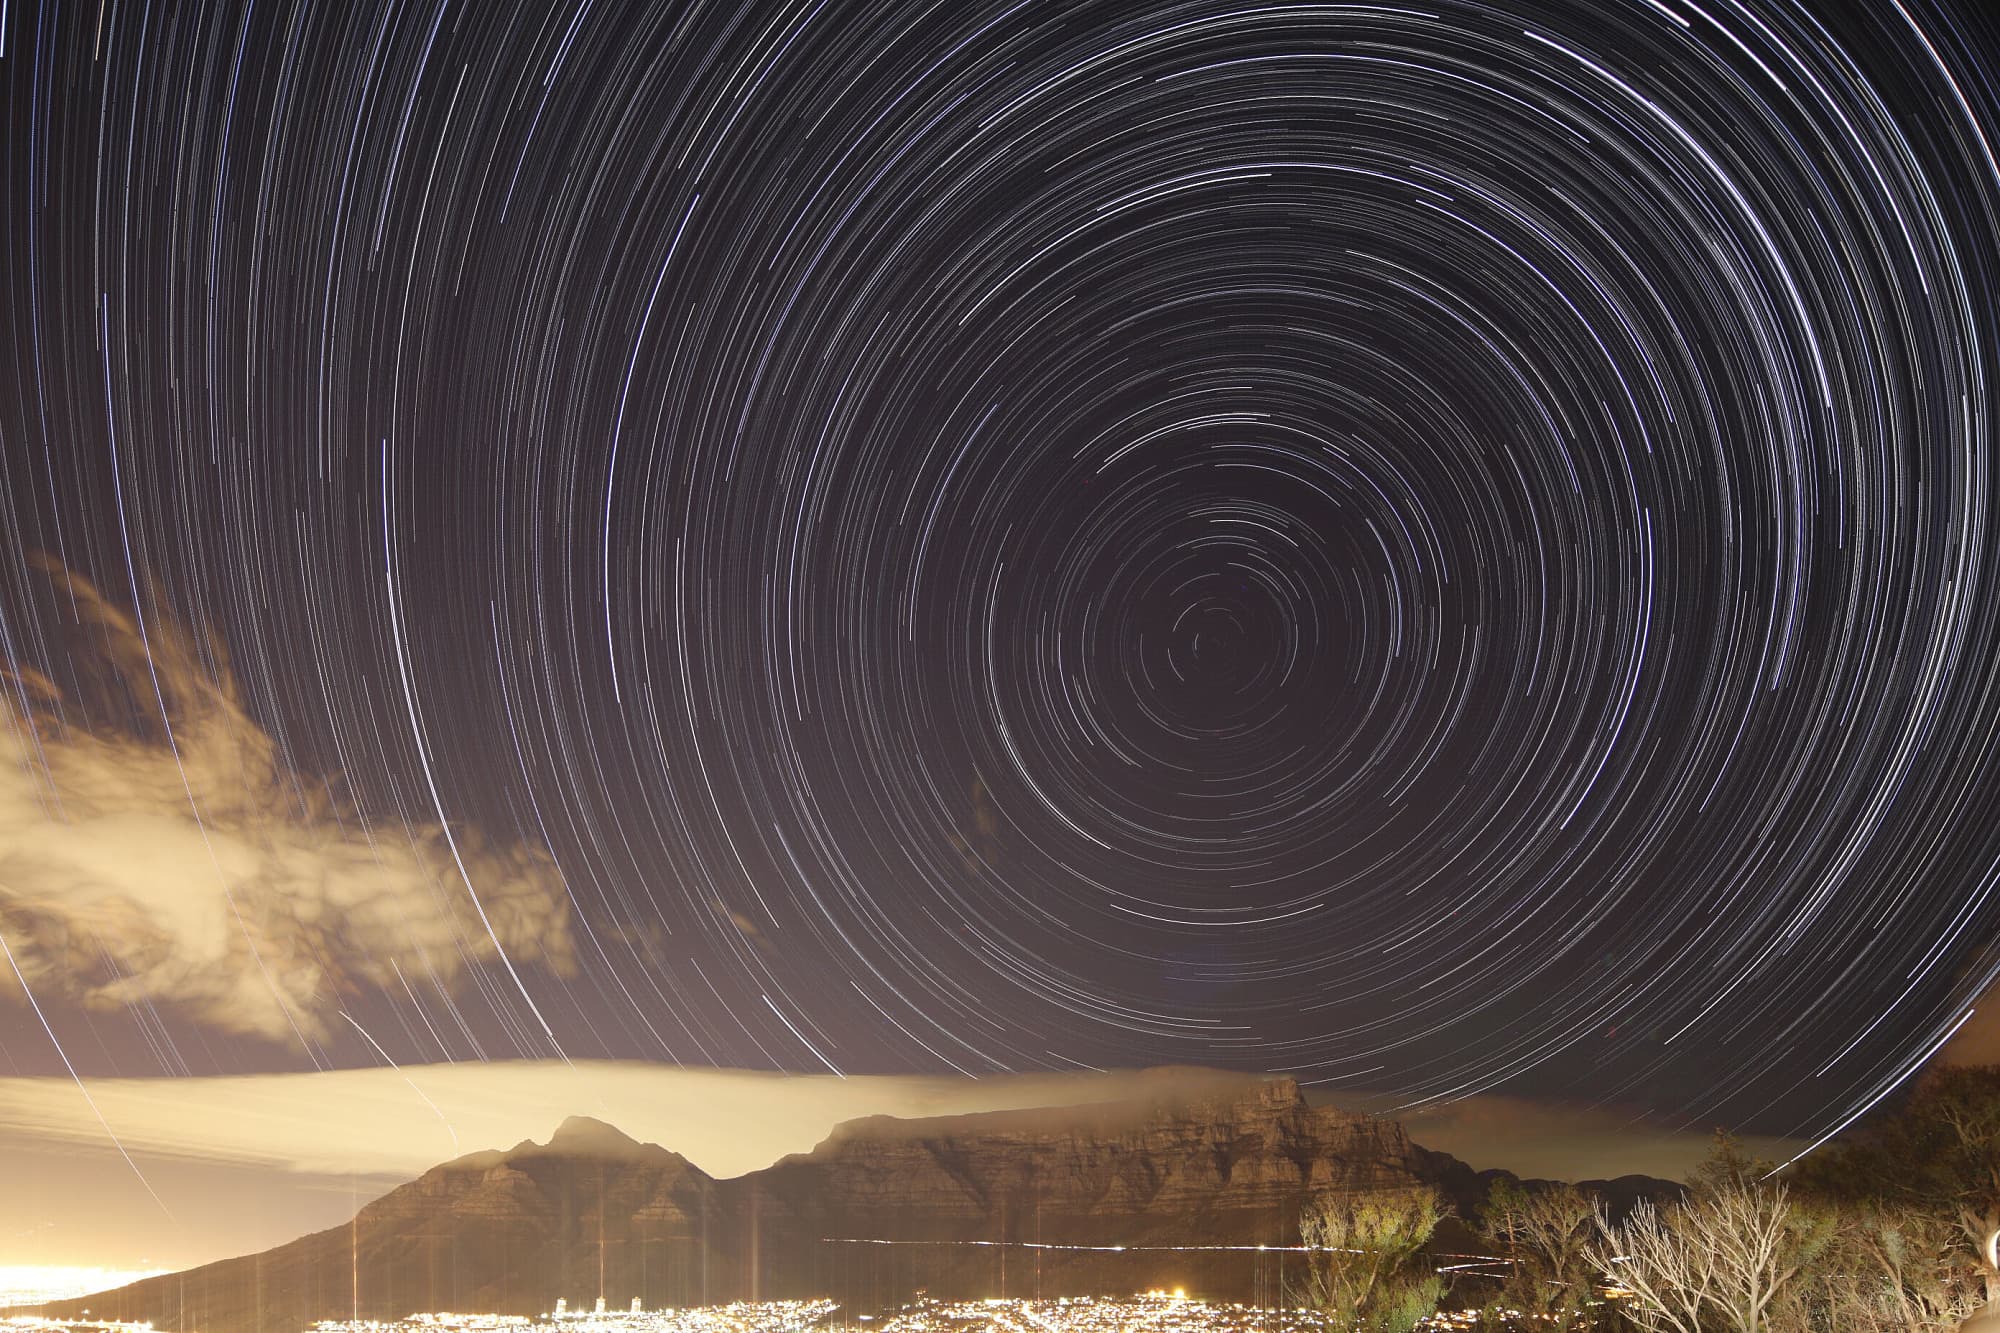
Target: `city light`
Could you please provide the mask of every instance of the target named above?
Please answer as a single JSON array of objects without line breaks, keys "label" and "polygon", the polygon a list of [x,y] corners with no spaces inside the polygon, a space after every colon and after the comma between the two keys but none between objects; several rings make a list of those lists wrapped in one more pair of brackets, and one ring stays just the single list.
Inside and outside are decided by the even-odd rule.
[{"label": "city light", "polygon": [[67,1299],[112,1289],[156,1275],[163,1270],[151,1269],[127,1269],[69,1265],[0,1265],[0,1308],[36,1305],[47,1301]]}]

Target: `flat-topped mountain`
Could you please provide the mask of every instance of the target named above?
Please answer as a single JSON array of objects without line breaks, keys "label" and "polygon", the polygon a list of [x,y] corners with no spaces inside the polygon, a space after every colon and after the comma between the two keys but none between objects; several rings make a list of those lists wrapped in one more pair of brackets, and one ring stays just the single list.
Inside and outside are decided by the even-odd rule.
[{"label": "flat-topped mountain", "polygon": [[1301,1206],[1318,1192],[1435,1183],[1451,1198],[1482,1187],[1484,1178],[1453,1158],[1414,1146],[1397,1122],[1308,1105],[1293,1080],[1277,1079],[1176,1100],[902,1120],[879,1116],[840,1124],[817,1148],[741,1177],[717,1181],[667,1148],[635,1142],[607,1124],[575,1116],[546,1143],[471,1154],[443,1164],[365,1206],[350,1223],[264,1251],[45,1308],[50,1315],[149,1320],[161,1329],[229,1333],[294,1333],[316,1320],[452,1309],[532,1314],[605,1296],[613,1305],[682,1306],[749,1298],[831,1296],[862,1310],[901,1302],[920,1289],[941,1296],[1125,1293],[1164,1284],[1219,1299],[1275,1300],[1296,1258],[1256,1247],[1296,1243]]},{"label": "flat-topped mountain", "polygon": [[996,1239],[1087,1244],[1189,1239],[1224,1233],[1256,1241],[1274,1241],[1295,1230],[1299,1206],[1311,1195],[1330,1188],[1377,1189],[1425,1179],[1415,1151],[1398,1123],[1307,1105],[1292,1081],[1256,1085],[1238,1096],[1159,1107],[1118,1103],[1056,1110],[1008,1111],[919,1120],[879,1117],[845,1123],[810,1153],[789,1157],[743,1180],[762,1199],[766,1216],[791,1215],[825,1229],[838,1225],[850,1235],[918,1239]]}]

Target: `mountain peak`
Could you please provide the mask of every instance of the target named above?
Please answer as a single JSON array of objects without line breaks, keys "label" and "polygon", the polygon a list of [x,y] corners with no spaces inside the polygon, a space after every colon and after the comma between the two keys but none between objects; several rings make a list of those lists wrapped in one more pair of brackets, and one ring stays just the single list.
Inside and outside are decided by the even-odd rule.
[{"label": "mountain peak", "polygon": [[572,1115],[562,1120],[549,1141],[548,1146],[553,1149],[559,1148],[568,1151],[585,1151],[598,1147],[609,1146],[627,1150],[641,1146],[638,1142],[608,1123],[588,1116]]},{"label": "mountain peak", "polygon": [[525,1155],[648,1161],[671,1159],[678,1157],[659,1145],[637,1141],[611,1124],[588,1116],[572,1115],[563,1120],[546,1144],[526,1143],[519,1145],[507,1155],[511,1158]]},{"label": "mountain peak", "polygon": [[87,1309],[123,1321],[241,1333],[347,1317],[358,1309],[386,1319],[440,1304],[439,1264],[449,1261],[449,1298],[502,1314],[527,1314],[595,1297],[675,1308],[747,1297],[820,1297],[860,1306],[913,1292],[918,1271],[855,1263],[849,1245],[872,1241],[939,1246],[920,1271],[931,1294],[988,1295],[1002,1275],[986,1245],[1040,1245],[1035,1278],[1057,1293],[1128,1291],[1185,1282],[1220,1300],[1250,1300],[1281,1288],[1284,1247],[1297,1244],[1301,1208],[1327,1190],[1371,1191],[1434,1183],[1462,1202],[1482,1197],[1488,1180],[1458,1160],[1412,1146],[1398,1123],[1309,1105],[1293,1078],[1162,1078],[1156,1095],[1135,1100],[924,1119],[845,1122],[818,1149],[745,1176],[717,1182],[675,1154],[587,1116],[567,1118],[547,1142],[463,1157],[366,1205],[350,1225],[308,1235],[279,1248],[43,1308],[64,1319]]}]

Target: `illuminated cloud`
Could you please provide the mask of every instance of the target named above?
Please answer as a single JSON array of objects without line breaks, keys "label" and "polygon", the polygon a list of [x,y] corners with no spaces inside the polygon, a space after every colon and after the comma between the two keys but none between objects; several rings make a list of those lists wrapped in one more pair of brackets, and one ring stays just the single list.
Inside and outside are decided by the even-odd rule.
[{"label": "illuminated cloud", "polygon": [[[396,970],[448,986],[499,951],[567,973],[573,966],[568,901],[552,861],[538,849],[493,843],[472,828],[453,827],[457,859],[442,827],[371,821],[328,782],[292,771],[276,743],[245,711],[221,647],[167,622],[142,623],[79,577],[67,581],[84,632],[100,651],[106,676],[152,713],[146,725],[123,730],[88,724],[45,676],[16,667],[0,697],[0,924],[15,967],[0,967],[0,993],[19,999],[23,979],[38,999],[63,998],[96,1010],[169,1004],[213,1029],[277,1040],[327,1035],[345,994],[395,982]],[[464,880],[469,877],[492,929],[482,922]]]},{"label": "illuminated cloud", "polygon": [[[170,1227],[84,1106],[75,1083],[57,1078],[0,1079],[0,1176],[37,1202],[21,1216],[32,1232],[1,1240],[22,1260],[183,1266],[260,1249],[345,1221],[366,1200],[463,1153],[547,1139],[564,1117],[583,1113],[676,1151],[713,1176],[733,1177],[816,1145],[841,1121],[872,1115],[919,1117],[1228,1092],[1254,1076],[1185,1068],[984,1077],[786,1075],[735,1070],[680,1069],[644,1062],[516,1061],[194,1079],[92,1079],[87,1084],[108,1125],[129,1145],[178,1221]],[[1706,1133],[1651,1127],[1614,1108],[1576,1109],[1506,1097],[1475,1097],[1405,1121],[1416,1142],[1461,1157],[1476,1168],[1503,1167],[1523,1175],[1580,1179],[1636,1173],[1683,1178],[1709,1149]],[[1790,1156],[1798,1145],[1752,1138],[1751,1150],[1767,1157]]]},{"label": "illuminated cloud", "polygon": [[[510,1061],[187,1079],[92,1079],[87,1084],[107,1123],[137,1152],[284,1172],[330,1175],[353,1173],[406,1178],[459,1154],[544,1138],[568,1115],[585,1114],[614,1125],[632,1137],[672,1148],[715,1177],[729,1177],[762,1168],[785,1154],[810,1150],[840,1122],[876,1114],[908,1118],[1119,1101],[1175,1100],[1237,1093],[1262,1077],[1194,1068],[962,1077],[902,1075],[836,1077],[715,1069],[682,1069],[636,1061]],[[1477,1168],[1504,1167],[1525,1175],[1574,1178],[1640,1173],[1681,1178],[1707,1153],[1708,1133],[1650,1127],[1617,1108],[1574,1108],[1501,1096],[1481,1096],[1428,1111],[1404,1122],[1418,1143],[1458,1155]],[[67,1078],[0,1079],[0,1136],[30,1136],[87,1148],[104,1137],[95,1120],[79,1114],[78,1089]],[[1751,1138],[1751,1149],[1769,1155],[1787,1141]],[[1351,1098],[1351,1109],[1378,1110]]]},{"label": "illuminated cloud", "polygon": [[1968,1066],[2000,1064],[2000,981],[1985,988],[1974,1003],[1971,1014],[1932,1059],[1930,1064],[1944,1066]]},{"label": "illuminated cloud", "polygon": [[[988,1077],[790,1075],[737,1070],[681,1069],[642,1062],[513,1061],[190,1079],[94,1079],[88,1088],[108,1123],[135,1152],[291,1173],[409,1177],[462,1153],[545,1139],[564,1118],[581,1113],[608,1122],[634,1138],[672,1148],[717,1178],[758,1170],[787,1153],[808,1151],[839,1122],[871,1115],[919,1117],[1189,1095],[1242,1089],[1256,1076],[1187,1069]],[[65,1078],[0,1079],[0,1136],[29,1136],[86,1147],[103,1141],[103,1130],[80,1110],[78,1087]]]},{"label": "illuminated cloud", "polygon": [[[1487,1094],[1441,1104],[1401,1117],[1412,1138],[1427,1147],[1447,1152],[1480,1169],[1502,1167],[1524,1177],[1556,1179],[1606,1179],[1635,1173],[1670,1180],[1684,1180],[1713,1148],[1713,1126],[1668,1128],[1631,1106],[1609,1105],[1587,1106],[1497,1094]],[[1803,1141],[1773,1136],[1744,1135],[1740,1142],[1752,1155],[1774,1161],[1785,1161],[1804,1147]],[[1334,1099],[1355,1108],[1394,1114],[1388,1098]]]}]

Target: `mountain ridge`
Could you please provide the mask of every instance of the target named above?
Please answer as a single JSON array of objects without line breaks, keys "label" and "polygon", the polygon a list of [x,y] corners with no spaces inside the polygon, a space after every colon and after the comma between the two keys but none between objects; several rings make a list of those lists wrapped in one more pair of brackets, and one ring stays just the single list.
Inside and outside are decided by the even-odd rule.
[{"label": "mountain ridge", "polygon": [[364,1206],[350,1222],[266,1250],[40,1308],[48,1315],[150,1320],[162,1330],[244,1333],[302,1329],[319,1318],[394,1317],[417,1310],[478,1309],[507,1314],[541,1314],[560,1297],[585,1308],[598,1294],[621,1306],[637,1295],[647,1307],[828,1295],[855,1309],[882,1308],[912,1295],[1080,1294],[1175,1286],[1220,1299],[1276,1301],[1286,1280],[1284,1252],[1253,1248],[1296,1243],[1299,1208],[1324,1190],[1436,1185],[1457,1210],[1468,1213],[1498,1176],[1411,1142],[1400,1122],[1309,1104],[1292,1078],[1248,1082],[1241,1091],[917,1118],[869,1117],[838,1123],[816,1147],[741,1176],[716,1179],[677,1153],[585,1116],[568,1117],[548,1140],[471,1153],[438,1165]]}]

